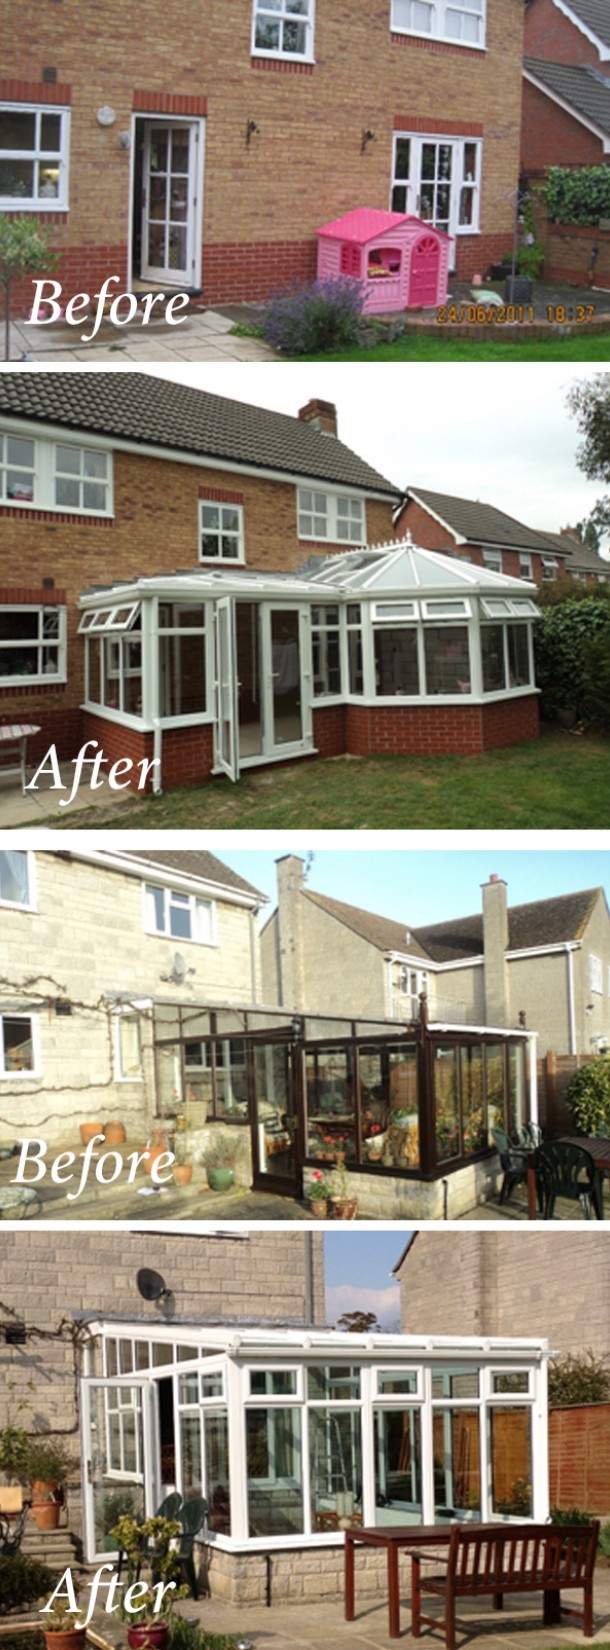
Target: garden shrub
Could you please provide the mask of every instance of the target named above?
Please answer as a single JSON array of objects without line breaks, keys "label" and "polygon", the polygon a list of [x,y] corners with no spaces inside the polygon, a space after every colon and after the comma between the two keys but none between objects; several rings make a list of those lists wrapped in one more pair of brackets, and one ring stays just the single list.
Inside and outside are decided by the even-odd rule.
[{"label": "garden shrub", "polygon": [[21,1554],[0,1556],[0,1615],[4,1615],[10,1610],[36,1603],[42,1596],[50,1594],[59,1579],[45,1564]]},{"label": "garden shrub", "polygon": [[350,277],[342,276],[303,285],[294,285],[270,299],[263,310],[262,329],[265,339],[284,354],[292,356],[332,352],[357,342],[363,303],[363,287],[361,282]]},{"label": "garden shrub", "polygon": [[551,1509],[551,1523],[558,1525],[579,1525],[586,1526],[592,1523],[592,1516],[590,1513],[575,1507],[563,1509],[556,1506]]},{"label": "garden shrub", "polygon": [[590,1136],[599,1128],[607,1128],[610,1124],[610,1054],[595,1058],[573,1074],[566,1089],[565,1102],[578,1133]]},{"label": "garden shrub", "polygon": [[549,1362],[549,1408],[600,1403],[610,1400],[610,1372],[605,1361],[590,1351],[577,1355],[569,1354]]},{"label": "garden shrub", "polygon": [[597,224],[600,218],[610,217],[610,168],[606,165],[581,167],[576,171],[563,167],[554,167],[549,170],[543,189],[543,195],[549,219],[562,223]]},{"label": "garden shrub", "polygon": [[541,609],[534,631],[536,679],[542,693],[541,710],[543,717],[553,720],[560,710],[571,711],[576,719],[586,716],[608,714],[608,705],[601,686],[598,692],[590,674],[589,659],[591,647],[599,641],[601,650],[610,656],[610,603],[596,594],[586,599],[566,601]]},{"label": "garden shrub", "polygon": [[598,1544],[598,1552],[603,1556],[610,1559],[610,1523],[606,1522],[601,1526]]}]

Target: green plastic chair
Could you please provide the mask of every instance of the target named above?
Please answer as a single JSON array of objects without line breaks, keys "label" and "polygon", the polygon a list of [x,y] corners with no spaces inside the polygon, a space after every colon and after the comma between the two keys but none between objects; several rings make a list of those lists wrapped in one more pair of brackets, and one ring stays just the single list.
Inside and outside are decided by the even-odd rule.
[{"label": "green plastic chair", "polygon": [[584,1148],[568,1142],[556,1141],[541,1144],[533,1155],[537,1184],[542,1200],[542,1218],[553,1219],[557,1196],[580,1203],[584,1219],[603,1218],[602,1201],[602,1183],[591,1156]]},{"label": "green plastic chair", "polygon": [[499,1127],[493,1127],[491,1132],[500,1160],[504,1174],[499,1201],[501,1206],[508,1201],[515,1185],[525,1182],[527,1177],[527,1150],[514,1147],[505,1132]]},{"label": "green plastic chair", "polygon": [[195,1599],[199,1597],[193,1553],[195,1539],[205,1524],[209,1510],[209,1503],[205,1497],[193,1497],[182,1504],[177,1516],[182,1528],[178,1551],[183,1577],[188,1584]]}]

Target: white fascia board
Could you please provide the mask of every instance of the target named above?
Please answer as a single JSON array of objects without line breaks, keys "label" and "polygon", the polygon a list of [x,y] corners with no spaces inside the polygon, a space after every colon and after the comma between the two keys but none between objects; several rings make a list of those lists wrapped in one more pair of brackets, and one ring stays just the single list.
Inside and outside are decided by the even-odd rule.
[{"label": "white fascia board", "polygon": [[606,46],[596,34],[586,25],[569,4],[569,0],[554,0],[555,5],[569,20],[596,48],[602,61],[610,60],[610,47]]},{"label": "white fascia board", "polygon": [[[94,864],[99,868],[133,878],[141,882],[147,880],[166,887],[172,887],[192,893],[257,910],[269,900],[267,895],[256,896],[235,888],[215,883],[192,874],[184,875],[177,870],[163,865],[137,859],[135,854],[127,861],[109,851],[97,850],[70,849],[70,857]],[[52,857],[61,850],[53,851]]]},{"label": "white fascia board", "polygon": [[5,414],[0,419],[0,428],[15,430],[17,424],[20,433],[33,437],[65,442],[78,439],[88,446],[106,450],[119,451],[187,465],[204,470],[219,470],[235,475],[254,476],[330,492],[353,495],[390,504],[394,498],[399,499],[400,490],[390,493],[345,481],[310,476],[306,473],[276,470],[271,467],[247,464],[212,455],[201,455],[150,443],[132,441],[109,433],[91,432],[79,426],[54,425],[45,421],[24,419],[17,414]]},{"label": "white fascia board", "polygon": [[[599,139],[602,144],[605,153],[610,153],[610,134],[587,117],[572,104],[568,102],[541,80],[536,77],[530,70],[523,68],[523,77],[538,90],[545,95],[573,119]],[[555,554],[561,555],[561,551],[555,547]]]},{"label": "white fascia board", "polygon": [[523,960],[532,957],[564,953],[582,949],[583,941],[566,941],[508,952],[504,955],[507,963],[517,960]]},{"label": "white fascia board", "polygon": [[406,502],[412,499],[418,503],[435,521],[451,534],[457,544],[466,545],[469,541],[465,536],[458,534],[448,521],[435,511],[433,509],[428,502],[421,497],[414,489],[407,488]]},{"label": "white fascia board", "polygon": [[[240,1358],[265,1355],[270,1351],[287,1353],[289,1357],[329,1350],[353,1362],[353,1353],[377,1363],[387,1353],[404,1353],[426,1357],[435,1354],[442,1356],[451,1351],[473,1357],[481,1355],[491,1360],[501,1357],[512,1360],[525,1353],[537,1358],[543,1355],[549,1343],[542,1337],[422,1336],[395,1334],[348,1334],[336,1330],[288,1326],[248,1326],[237,1324],[209,1325],[203,1319],[200,1324],[184,1322],[169,1324],[154,1321],[154,1340],[193,1340],[198,1332],[206,1344]],[[119,1329],[126,1334],[143,1335],[142,1320],[106,1318],[101,1314],[89,1323],[98,1332],[105,1329],[112,1334]],[[129,1374],[122,1377],[129,1385]]]},{"label": "white fascia board", "polygon": [[248,579],[248,568],[241,574],[235,574],[220,562],[217,572],[206,567],[193,569],[192,575],[172,573],[139,578],[137,582],[118,583],[110,587],[97,587],[83,591],[78,598],[79,608],[86,609],[122,605],[129,601],[144,600],[156,597],[160,600],[177,600],[182,596],[197,600],[214,599],[223,594],[235,594],[250,598],[256,595],[279,602],[286,600],[294,603],[295,597],[302,598],[310,593],[318,600],[331,589],[335,601],[335,586],[296,579],[279,583],[258,576],[253,586]]},{"label": "white fascia board", "polygon": [[527,1041],[537,1037],[537,1033],[527,1030],[511,1027],[499,1027],[484,1025],[459,1024],[429,1021],[427,1027],[428,1031],[456,1034],[470,1034],[499,1036],[503,1038],[514,1037]]}]

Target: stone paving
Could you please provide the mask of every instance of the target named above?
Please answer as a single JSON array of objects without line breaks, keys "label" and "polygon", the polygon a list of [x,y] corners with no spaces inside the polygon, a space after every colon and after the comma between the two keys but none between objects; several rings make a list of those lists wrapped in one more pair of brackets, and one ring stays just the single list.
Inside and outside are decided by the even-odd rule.
[{"label": "stone paving", "polygon": [[276,353],[259,339],[232,336],[233,318],[218,312],[193,307],[180,325],[170,326],[163,321],[152,320],[145,328],[138,322],[119,327],[106,319],[102,322],[96,337],[86,344],[82,342],[81,334],[92,329],[86,319],[76,327],[61,323],[48,326],[33,326],[21,319],[11,324],[10,361],[87,362],[95,364],[99,361],[123,362],[204,361],[276,361]]},{"label": "stone paving", "polygon": [[[53,775],[47,772],[39,778],[35,791],[22,792],[19,780],[4,779],[0,773],[0,830],[21,827],[36,827],[47,823],[55,817],[63,823],[72,819],[73,814],[84,809],[118,807],[132,801],[137,794],[132,789],[116,790],[111,788],[107,778],[101,773],[102,785],[94,790],[83,784],[73,802],[62,808],[61,803],[70,797],[74,776],[73,763],[59,764],[60,778],[64,789],[53,788]],[[27,778],[31,778],[34,770],[29,763]]]}]

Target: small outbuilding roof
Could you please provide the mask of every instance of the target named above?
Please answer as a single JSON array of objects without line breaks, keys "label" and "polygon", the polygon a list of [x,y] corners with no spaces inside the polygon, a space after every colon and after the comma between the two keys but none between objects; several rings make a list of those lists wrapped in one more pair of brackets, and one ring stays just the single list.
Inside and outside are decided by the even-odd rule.
[{"label": "small outbuilding roof", "polygon": [[429,227],[431,232],[444,238],[448,238],[443,232],[436,229],[433,224],[426,225],[416,216],[379,209],[365,208],[357,208],[318,228],[316,233],[320,236],[349,241],[362,245],[387,233],[402,229],[409,225],[416,225],[420,227]]}]

